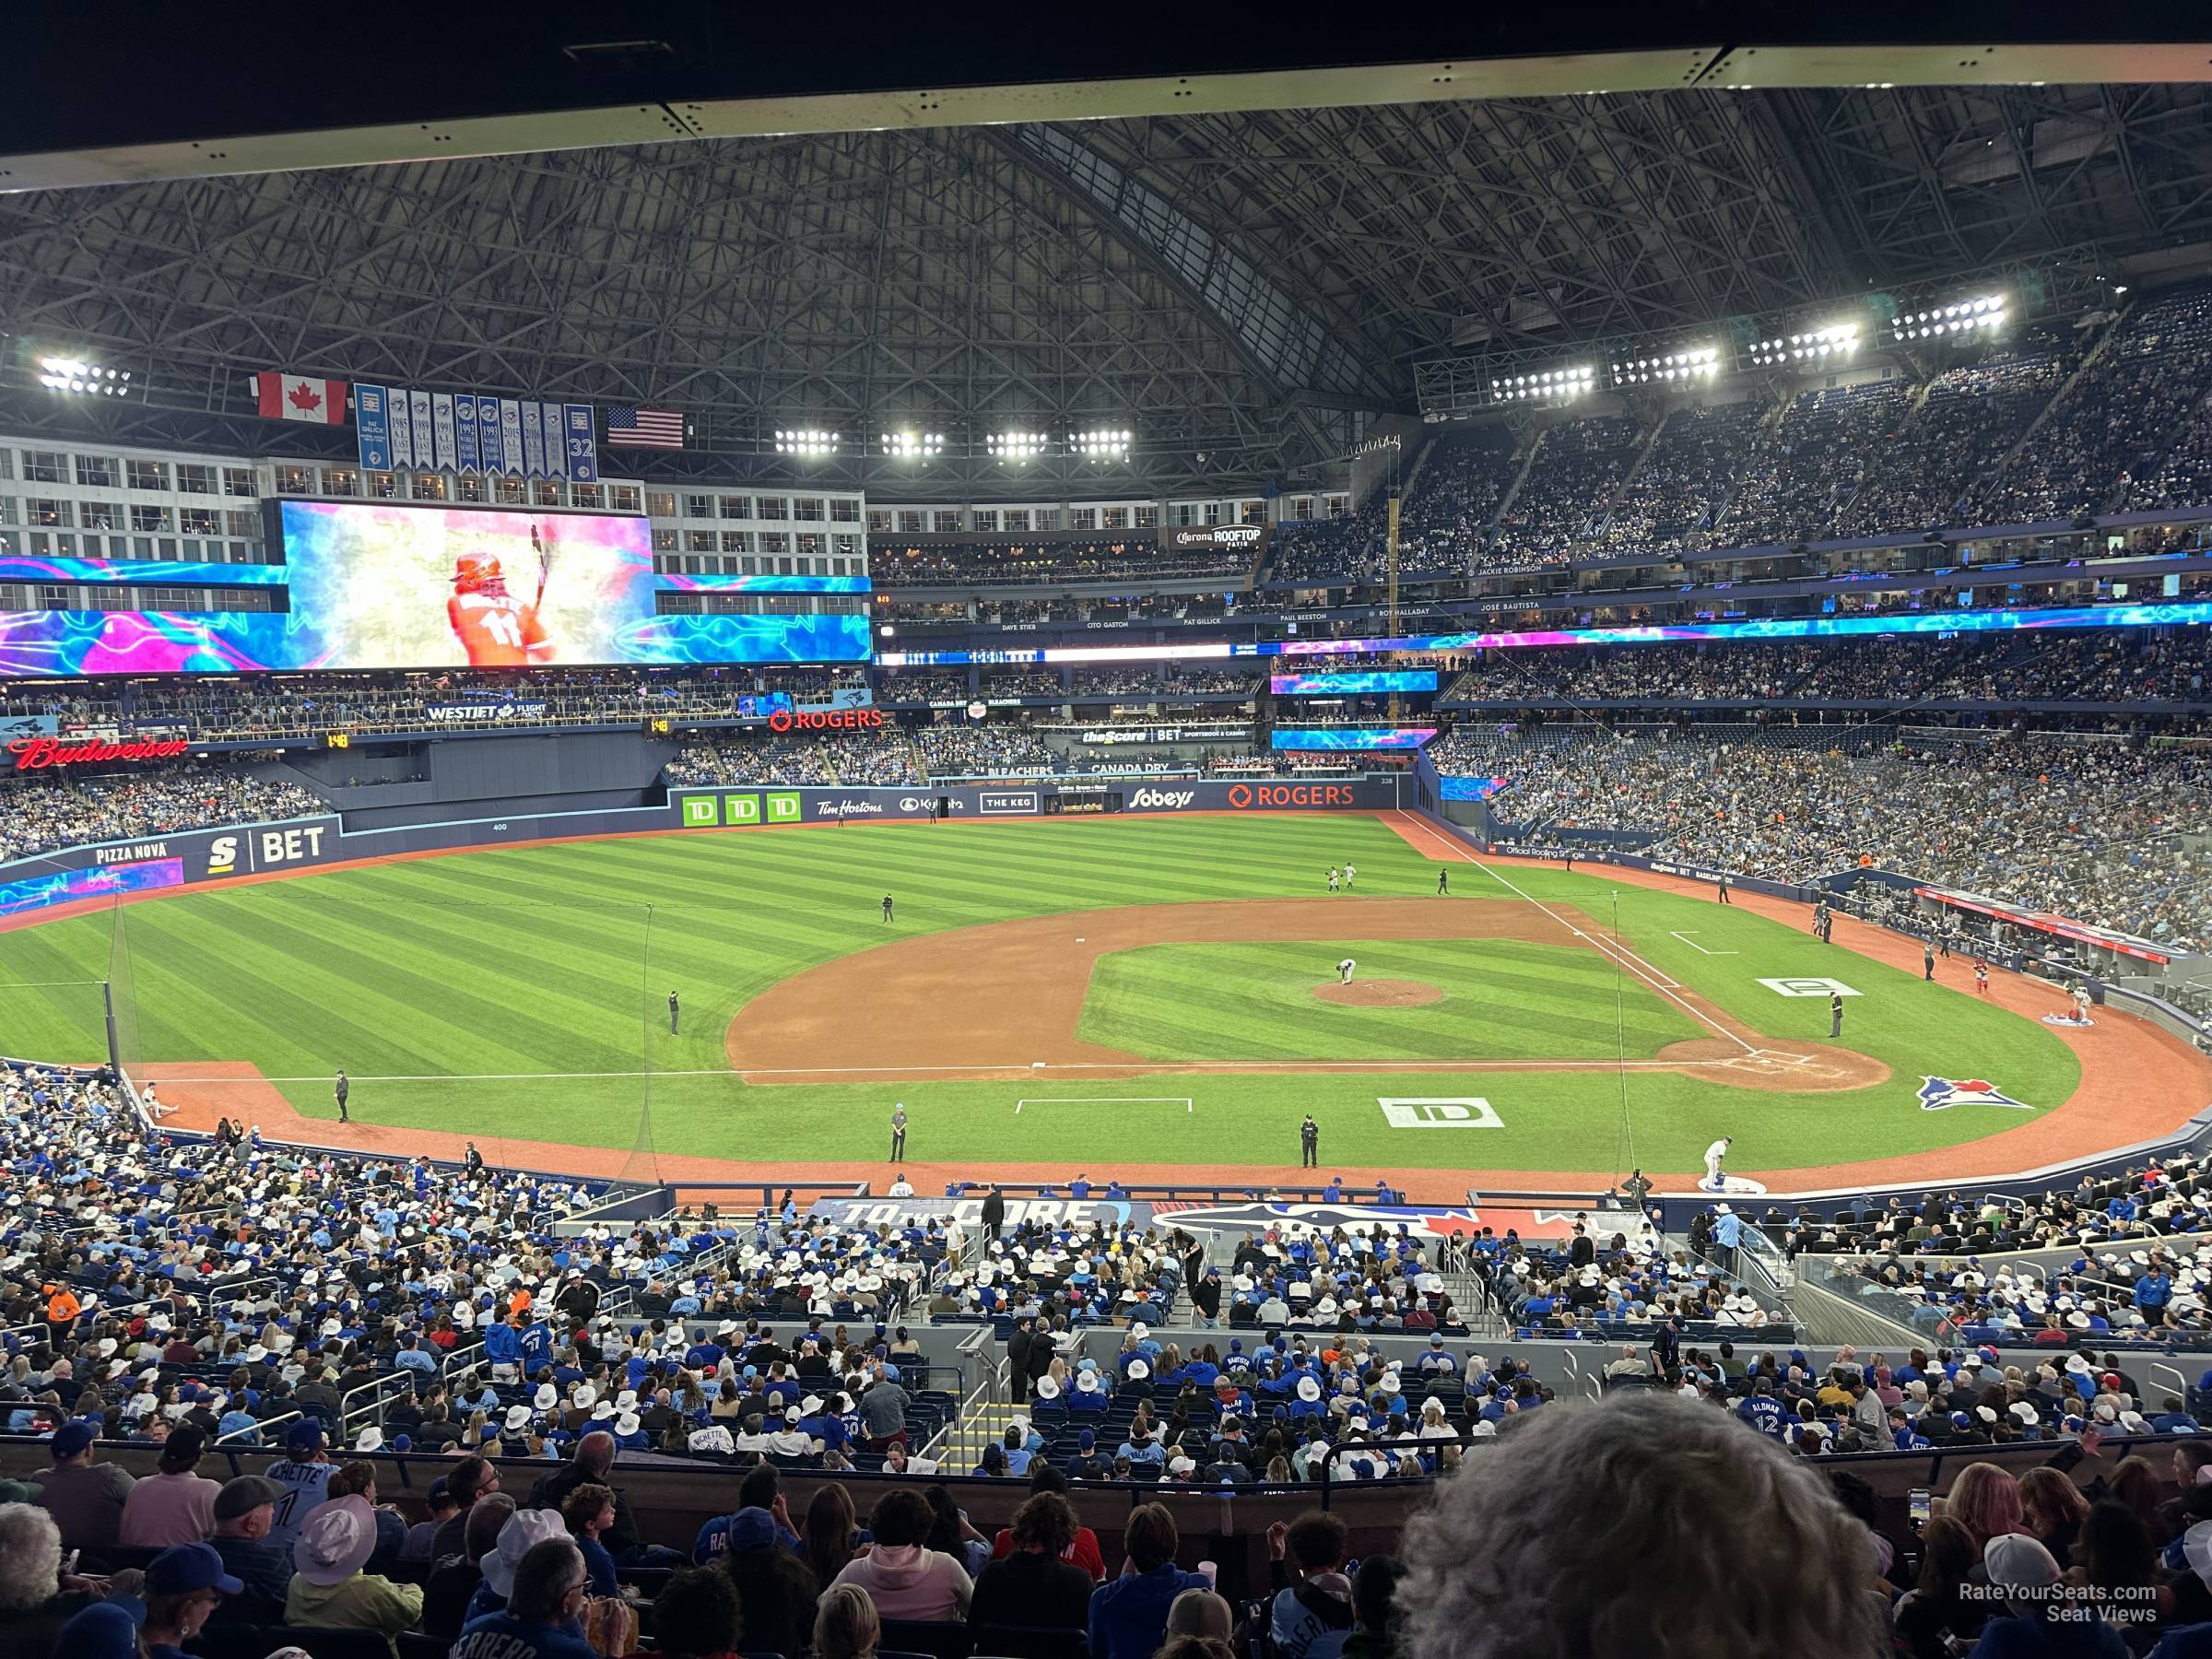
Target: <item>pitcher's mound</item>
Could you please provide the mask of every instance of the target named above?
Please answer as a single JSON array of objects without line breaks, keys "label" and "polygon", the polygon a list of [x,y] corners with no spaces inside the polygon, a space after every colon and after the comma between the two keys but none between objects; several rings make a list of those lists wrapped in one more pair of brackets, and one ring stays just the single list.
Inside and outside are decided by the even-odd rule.
[{"label": "pitcher's mound", "polygon": [[1334,982],[1314,987],[1313,994],[1321,1000],[1347,1006],[1394,1007],[1427,1005],[1441,1000],[1445,993],[1428,982],[1395,980],[1373,980],[1345,984]]}]

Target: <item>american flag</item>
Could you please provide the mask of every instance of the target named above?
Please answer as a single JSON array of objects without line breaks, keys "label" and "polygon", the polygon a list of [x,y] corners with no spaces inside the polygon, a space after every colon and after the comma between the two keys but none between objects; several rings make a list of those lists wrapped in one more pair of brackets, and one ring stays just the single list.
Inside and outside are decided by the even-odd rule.
[{"label": "american flag", "polygon": [[629,406],[610,406],[607,409],[607,441],[610,445],[681,449],[685,447],[685,420],[680,413]]}]

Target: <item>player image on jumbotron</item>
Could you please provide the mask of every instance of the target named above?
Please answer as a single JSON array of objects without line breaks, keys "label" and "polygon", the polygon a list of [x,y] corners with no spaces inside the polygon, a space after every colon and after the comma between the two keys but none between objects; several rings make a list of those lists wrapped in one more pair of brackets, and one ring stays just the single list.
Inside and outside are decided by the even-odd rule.
[{"label": "player image on jumbotron", "polygon": [[486,548],[462,552],[455,560],[447,608],[449,624],[473,666],[516,666],[550,661],[555,651],[539,617],[552,565],[553,551],[534,522],[530,540],[537,557],[538,581],[535,597],[527,604],[510,593],[499,553]]}]

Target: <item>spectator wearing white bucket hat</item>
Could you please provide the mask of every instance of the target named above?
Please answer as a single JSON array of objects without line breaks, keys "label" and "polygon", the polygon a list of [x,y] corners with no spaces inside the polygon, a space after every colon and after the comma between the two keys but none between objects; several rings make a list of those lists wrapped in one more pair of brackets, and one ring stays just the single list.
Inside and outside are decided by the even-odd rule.
[{"label": "spectator wearing white bucket hat", "polygon": [[422,1588],[395,1583],[361,1571],[376,1548],[378,1530],[374,1510],[364,1497],[349,1493],[317,1506],[302,1520],[293,1547],[294,1574],[288,1592],[285,1622],[297,1626],[382,1631],[395,1656],[397,1633],[415,1628],[422,1612]]}]

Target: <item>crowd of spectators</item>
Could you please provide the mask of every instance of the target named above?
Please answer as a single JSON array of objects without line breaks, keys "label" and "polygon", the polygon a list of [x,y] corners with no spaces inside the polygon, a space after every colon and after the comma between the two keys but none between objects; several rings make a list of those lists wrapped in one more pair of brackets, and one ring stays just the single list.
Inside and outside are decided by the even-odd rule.
[{"label": "crowd of spectators", "polygon": [[1498,520],[1484,561],[1486,567],[1517,568],[1562,564],[1593,547],[1648,436],[1648,429],[1626,416],[1599,416],[1560,421],[1544,429],[1535,459]]},{"label": "crowd of spectators", "polygon": [[1756,546],[1815,540],[1834,536],[1841,511],[1895,449],[1910,405],[1911,388],[1901,378],[1805,392],[1793,400],[1783,419],[1749,462],[1721,521],[1718,545]]},{"label": "crowd of spectators", "polygon": [[1147,531],[1122,536],[1106,535],[1028,541],[907,544],[878,538],[870,548],[870,573],[878,589],[948,584],[1012,585],[1058,582],[1151,581],[1212,578],[1236,582],[1249,575],[1255,562],[1256,547],[1218,549],[1171,548]]},{"label": "crowd of spectators", "polygon": [[1709,546],[1759,427],[1770,407],[1754,397],[1729,403],[1684,406],[1670,411],[1641,464],[1606,517],[1596,542],[1606,551],[1660,550]]},{"label": "crowd of spectators", "polygon": [[802,735],[732,735],[717,742],[689,744],[665,767],[666,780],[673,784],[705,785],[757,783],[796,785],[820,784],[910,785],[920,781],[914,747],[906,730],[888,724],[880,728],[808,733]]},{"label": "crowd of spectators", "polygon": [[[2162,478],[2161,459],[2175,442],[2194,431],[2193,417],[2212,386],[2212,284],[2197,283],[2149,297],[2124,320],[2102,354],[2086,367],[2013,462],[1971,502],[1971,512],[1983,523],[2043,522],[2111,510],[2148,507],[2164,499],[2148,488]],[[2183,482],[2194,476],[2185,460],[2174,477]]]},{"label": "crowd of spectators", "polygon": [[137,769],[128,773],[76,777],[53,769],[34,771],[0,785],[0,862],[86,842],[148,837],[208,826],[273,820],[326,811],[326,805],[311,790],[288,781],[267,779],[239,768],[189,761]]},{"label": "crowd of spectators", "polygon": [[2026,734],[1987,742],[1922,737],[1908,745],[1884,728],[1694,729],[1635,735],[1587,726],[1552,726],[1527,732],[1457,728],[1431,751],[1441,771],[1506,778],[1491,806],[1512,838],[1556,842],[1586,831],[1629,831],[1651,856],[1805,884],[1863,865],[2192,950],[2212,946],[2212,861],[2202,830],[2212,819],[2212,768],[2194,751]]},{"label": "crowd of spectators", "polygon": [[1959,702],[2078,701],[2202,704],[2211,700],[2212,643],[2194,630],[2167,633],[2117,630],[2017,638],[1973,637],[1940,642],[1916,638],[1800,642],[1491,650],[1449,687],[1448,700],[1530,705],[1559,700],[1643,700],[1668,704],[1707,701],[1828,703],[1876,700],[1901,706]]},{"label": "crowd of spectators", "polygon": [[1048,744],[1033,727],[1019,722],[971,723],[956,716],[937,724],[919,729],[913,738],[924,776],[933,780],[982,777],[1044,776],[1068,770],[1065,757]]}]

